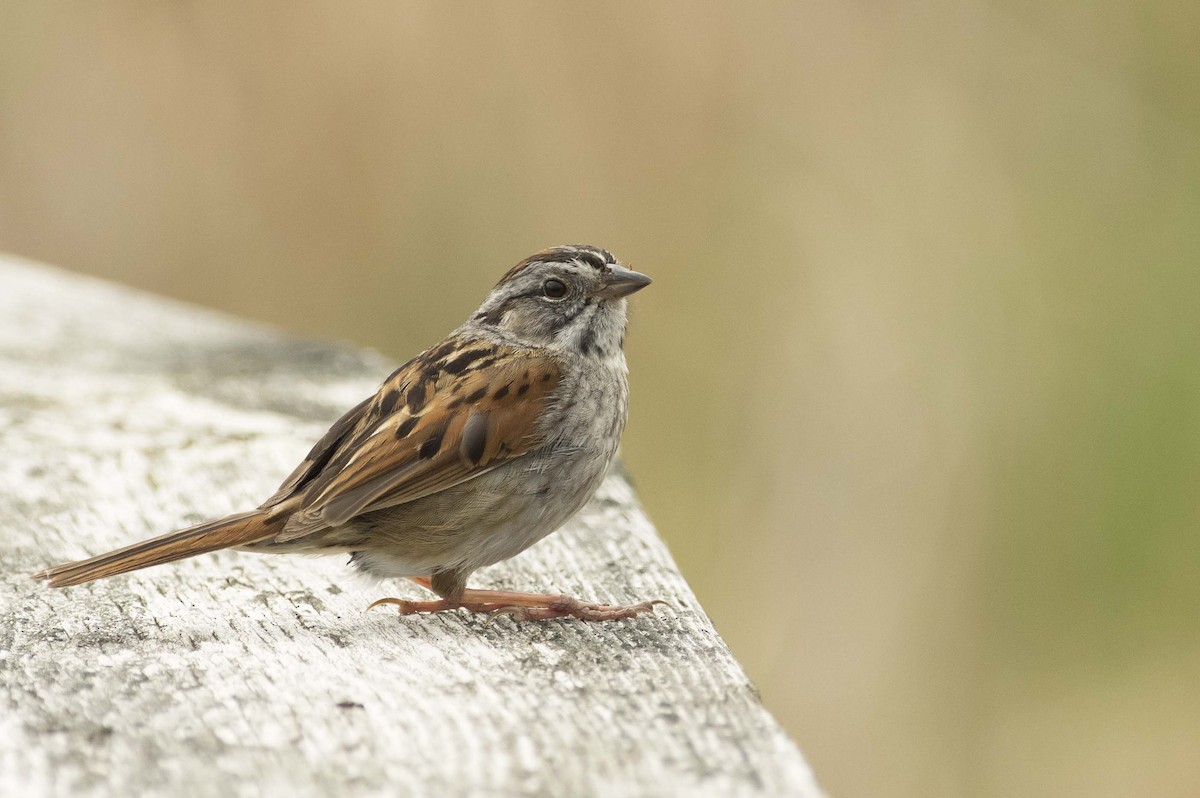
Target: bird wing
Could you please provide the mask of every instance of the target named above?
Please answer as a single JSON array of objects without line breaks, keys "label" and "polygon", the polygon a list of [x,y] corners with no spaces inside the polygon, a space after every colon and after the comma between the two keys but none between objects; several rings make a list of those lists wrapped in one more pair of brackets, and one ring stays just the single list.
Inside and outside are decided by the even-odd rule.
[{"label": "bird wing", "polygon": [[[405,503],[446,489],[487,472],[543,443],[539,424],[563,373],[558,362],[544,350],[519,348],[475,340],[466,346],[441,346],[428,351],[396,371],[363,408],[352,426],[345,416],[348,431],[327,434],[341,440],[310,456],[314,463],[326,461],[303,487],[303,499],[277,538],[280,542],[300,537],[318,528],[342,525],[359,514]],[[296,480],[297,486],[307,478],[303,474]]]}]

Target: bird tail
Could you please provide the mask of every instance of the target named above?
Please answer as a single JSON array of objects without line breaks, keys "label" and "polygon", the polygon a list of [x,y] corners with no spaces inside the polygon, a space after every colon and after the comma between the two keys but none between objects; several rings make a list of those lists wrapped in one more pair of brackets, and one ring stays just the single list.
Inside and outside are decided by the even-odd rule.
[{"label": "bird tail", "polygon": [[34,574],[33,578],[47,581],[50,587],[67,587],[143,568],[166,563],[221,549],[248,544],[275,535],[279,530],[275,524],[269,523],[267,514],[259,510],[236,514],[170,533],[87,559],[55,566]]}]

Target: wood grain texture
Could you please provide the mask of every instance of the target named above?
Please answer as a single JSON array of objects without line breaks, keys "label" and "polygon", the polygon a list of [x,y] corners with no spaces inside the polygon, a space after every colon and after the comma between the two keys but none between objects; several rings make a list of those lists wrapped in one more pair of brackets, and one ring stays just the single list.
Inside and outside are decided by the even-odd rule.
[{"label": "wood grain texture", "polygon": [[479,573],[473,586],[563,592],[612,603],[664,597],[672,606],[630,621],[596,625],[567,620],[520,624],[459,614],[398,618],[389,611],[362,612],[368,602],[383,595],[421,595],[416,587],[359,583],[340,560],[223,552],[63,591],[51,591],[27,576],[37,569],[261,503],[338,414],[373,391],[392,366],[377,356],[322,342],[309,342],[203,310],[10,258],[0,258],[0,757],[0,795],[237,796],[280,795],[820,795],[798,750],[760,704],[747,678],[697,603],[621,473],[611,474],[594,501],[567,527],[519,557]]}]

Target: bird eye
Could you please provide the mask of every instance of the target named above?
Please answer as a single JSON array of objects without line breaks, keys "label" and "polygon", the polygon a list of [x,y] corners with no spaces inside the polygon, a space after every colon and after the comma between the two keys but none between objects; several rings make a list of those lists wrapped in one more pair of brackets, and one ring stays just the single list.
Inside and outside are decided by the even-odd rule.
[{"label": "bird eye", "polygon": [[548,279],[543,286],[543,292],[545,297],[552,299],[562,299],[567,293],[567,286],[561,281],[557,279]]}]

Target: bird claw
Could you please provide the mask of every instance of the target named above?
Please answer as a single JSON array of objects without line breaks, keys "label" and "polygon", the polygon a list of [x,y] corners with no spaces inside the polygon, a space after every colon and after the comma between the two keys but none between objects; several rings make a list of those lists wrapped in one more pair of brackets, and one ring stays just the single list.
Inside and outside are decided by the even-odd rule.
[{"label": "bird claw", "polygon": [[404,614],[404,605],[408,604],[408,601],[401,599],[389,597],[381,598],[373,602],[365,608],[364,612],[368,612],[379,606],[386,605],[396,605],[401,607],[401,614]]},{"label": "bird claw", "polygon": [[385,605],[393,605],[397,607],[399,615],[403,616],[421,613],[429,613],[438,612],[449,609],[454,609],[461,605],[443,600],[429,601],[415,601],[389,597],[379,599],[373,602],[366,608],[368,612],[378,606]]},{"label": "bird claw", "polygon": [[517,620],[525,620],[523,613],[526,608],[518,606],[504,606],[490,612],[484,624],[490,626],[500,617],[507,616]]}]

